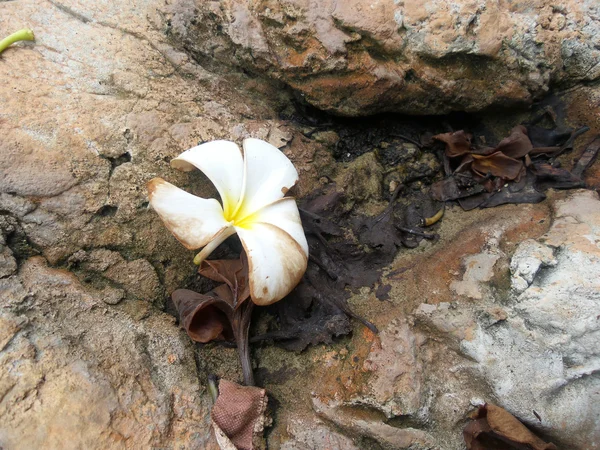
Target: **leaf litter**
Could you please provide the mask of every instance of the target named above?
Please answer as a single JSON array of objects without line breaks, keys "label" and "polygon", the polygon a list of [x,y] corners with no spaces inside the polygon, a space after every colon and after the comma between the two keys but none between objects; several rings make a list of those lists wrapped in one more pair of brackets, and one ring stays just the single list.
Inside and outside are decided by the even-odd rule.
[{"label": "leaf litter", "polygon": [[[445,148],[441,155],[446,178],[419,192],[409,190],[405,184],[400,184],[393,193],[385,210],[377,216],[360,215],[344,208],[345,194],[332,182],[300,200],[300,211],[310,248],[309,265],[303,280],[295,290],[283,300],[266,308],[274,319],[268,321],[266,332],[249,338],[251,343],[275,342],[286,349],[301,352],[311,344],[330,343],[337,337],[349,334],[352,329],[350,319],[354,318],[373,331],[378,332],[372,323],[354,313],[347,303],[353,291],[363,286],[373,287],[376,297],[383,301],[389,297],[391,286],[378,283],[382,269],[392,261],[400,247],[415,248],[423,239],[435,240],[438,236],[428,230],[442,218],[446,201],[457,201],[465,210],[492,207],[508,203],[535,203],[544,200],[547,188],[566,189],[584,186],[583,175],[595,160],[600,149],[600,138],[593,139],[570,171],[561,167],[557,158],[572,148],[576,139],[588,130],[586,126],[575,130],[557,127],[545,128],[536,124],[545,115],[554,116],[547,111],[526,126],[518,125],[495,146],[488,146],[463,129],[414,139],[404,135],[400,137],[422,149],[435,151],[435,141],[443,142]],[[220,284],[205,294],[183,289],[173,292],[173,301],[179,313],[181,324],[193,340],[203,343],[216,340],[241,343],[245,335],[244,352],[248,353],[248,332],[251,314],[249,295],[246,260],[243,253],[239,260],[208,260],[200,267],[199,274]],[[500,417],[509,421],[490,404],[465,430],[465,439],[469,449],[506,448],[481,446],[482,439],[497,438],[506,443],[498,424],[488,418]],[[509,448],[526,448],[516,439],[516,445]],[[553,449],[552,445],[533,447],[528,448]]]},{"label": "leaf litter", "polygon": [[557,159],[564,152],[573,148],[576,139],[590,129],[586,126],[576,129],[545,128],[535,125],[543,116],[543,113],[528,126],[520,125],[513,128],[508,136],[493,147],[475,143],[472,135],[462,130],[435,135],[432,138],[445,144],[444,165],[448,170],[447,177],[431,186],[431,194],[434,199],[441,201],[456,200],[464,210],[493,207],[509,203],[538,203],[546,198],[545,191],[551,188],[558,189],[568,189],[584,187],[583,174],[596,158],[600,145],[597,137],[590,143],[571,171],[561,167]]}]

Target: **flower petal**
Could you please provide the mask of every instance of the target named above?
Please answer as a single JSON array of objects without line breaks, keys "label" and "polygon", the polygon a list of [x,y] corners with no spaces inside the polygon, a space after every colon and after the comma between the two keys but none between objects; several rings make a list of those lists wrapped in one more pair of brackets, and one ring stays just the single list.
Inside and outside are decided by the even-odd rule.
[{"label": "flower petal", "polygon": [[246,228],[245,223],[265,223],[273,225],[281,229],[290,235],[300,246],[307,257],[309,252],[308,245],[303,228],[295,198],[287,197],[276,201],[259,210],[247,218],[246,221],[239,223],[239,227]]},{"label": "flower petal", "polygon": [[220,194],[226,216],[230,217],[237,205],[242,193],[244,165],[242,155],[238,146],[231,141],[215,140],[189,149],[171,161],[171,166],[176,169],[184,171],[190,171],[196,168],[202,171],[213,183]]},{"label": "flower petal", "polygon": [[290,160],[276,147],[262,140],[249,138],[244,140],[243,144],[244,158],[244,187],[237,217],[241,219],[263,207],[283,197],[287,192],[298,180],[298,173]]},{"label": "flower petal", "polygon": [[300,281],[307,267],[308,256],[305,250],[292,236],[282,229],[269,223],[252,222],[246,227],[235,227],[248,257],[249,265],[249,273],[250,295],[254,303],[260,305],[267,305],[280,300],[288,294]]},{"label": "flower petal", "polygon": [[160,178],[153,178],[147,185],[151,205],[161,218],[165,225],[184,246],[189,249],[196,249],[204,246],[212,240],[214,236],[229,225],[223,215],[222,207],[216,199],[205,199],[197,197],[182,190]]}]

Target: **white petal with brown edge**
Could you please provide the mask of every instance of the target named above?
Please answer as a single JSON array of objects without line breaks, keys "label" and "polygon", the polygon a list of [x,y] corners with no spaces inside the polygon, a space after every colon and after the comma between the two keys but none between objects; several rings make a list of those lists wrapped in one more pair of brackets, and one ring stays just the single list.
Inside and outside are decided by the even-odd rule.
[{"label": "white petal with brown edge", "polygon": [[267,223],[278,227],[290,235],[300,246],[307,257],[309,252],[308,245],[303,228],[295,198],[287,197],[275,201],[259,210],[250,216],[252,223]]},{"label": "white petal with brown edge", "polygon": [[289,189],[295,185],[298,180],[298,173],[290,160],[278,149],[272,145],[262,140],[249,138],[244,140],[243,145],[244,169],[244,187],[241,200],[240,210],[237,216],[242,218],[279,199],[283,198]]},{"label": "white petal with brown edge", "polygon": [[307,253],[302,247],[290,234],[278,227],[268,223],[252,222],[244,227],[235,227],[247,255],[249,264],[249,280],[251,297],[253,302],[258,305],[268,305],[280,300],[291,292],[294,287],[299,283],[307,267],[308,258]]},{"label": "white petal with brown edge", "polygon": [[149,193],[150,204],[174,236],[188,249],[197,249],[208,244],[214,237],[221,230],[229,225],[223,215],[222,207],[216,199],[204,199],[188,193],[182,190],[160,178],[153,178],[147,185]]},{"label": "white petal with brown edge", "polygon": [[238,204],[242,193],[244,164],[241,150],[235,143],[223,140],[218,140],[202,144],[186,151],[171,161],[171,167],[187,172],[196,168],[202,171],[213,183],[221,196],[224,211],[227,216],[231,215]]}]

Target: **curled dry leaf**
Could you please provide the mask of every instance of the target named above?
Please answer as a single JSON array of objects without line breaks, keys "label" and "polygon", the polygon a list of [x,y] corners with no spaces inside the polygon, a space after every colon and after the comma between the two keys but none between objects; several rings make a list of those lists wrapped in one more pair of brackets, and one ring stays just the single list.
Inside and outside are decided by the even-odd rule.
[{"label": "curled dry leaf", "polygon": [[551,450],[557,450],[557,447],[551,443],[547,443],[537,436],[518,420],[504,409],[495,405],[487,403],[479,408],[476,412],[473,418],[474,420],[467,425],[463,431],[464,440],[468,450],[491,450],[512,449]]},{"label": "curled dry leaf", "polygon": [[172,299],[178,311],[180,318],[180,323],[192,340],[202,343],[206,343],[215,340],[230,340],[232,337],[231,327],[225,313],[217,306],[220,301],[218,297],[209,295],[205,295],[186,289],[178,289],[172,293]]},{"label": "curled dry leaf", "polygon": [[[229,448],[230,443],[240,450],[252,450],[259,448],[265,424],[265,413],[268,400],[265,389],[249,386],[242,386],[227,380],[222,379],[219,384],[219,395],[213,407],[212,416],[216,438],[224,450]],[[224,434],[228,438],[224,440],[220,433]]]},{"label": "curled dry leaf", "polygon": [[200,267],[200,273],[211,279],[225,283],[206,294],[201,294],[185,289],[176,290],[172,295],[173,301],[179,313],[181,323],[189,336],[195,341],[204,343],[217,339],[235,340],[246,385],[253,385],[254,381],[251,367],[248,343],[248,332],[254,303],[244,301],[251,295],[248,286],[248,264],[243,253],[239,260],[221,260],[209,261]]},{"label": "curled dry leaf", "polygon": [[489,174],[501,178],[509,180],[515,180],[519,175],[524,166],[522,162],[509,157],[501,152],[496,152],[488,156],[472,155],[474,159],[471,166],[472,170],[480,176],[485,176]]},{"label": "curled dry leaf", "polygon": [[496,147],[487,147],[477,148],[471,141],[469,135],[461,131],[433,136],[439,140],[446,143],[445,164],[449,169],[447,178],[432,185],[431,196],[438,201],[457,200],[463,209],[486,208],[508,203],[537,203],[545,198],[544,191],[550,188],[561,189],[568,189],[585,186],[581,175],[591,165],[600,149],[598,138],[588,147],[571,172],[556,165],[550,158],[555,158],[568,149],[573,148],[574,139],[588,131],[589,127],[582,127],[576,130],[556,132],[531,126],[536,142],[544,147],[536,147],[532,141],[525,126],[519,125],[512,129],[510,135],[502,140]]},{"label": "curled dry leaf", "polygon": [[523,125],[518,125],[511,130],[511,134],[500,142],[496,148],[495,151],[503,154],[511,158],[521,158],[528,154],[534,148],[527,134],[527,130]]},{"label": "curled dry leaf", "polygon": [[472,135],[465,133],[462,129],[460,131],[434,135],[432,138],[446,143],[446,155],[451,158],[471,153],[471,143]]},{"label": "curled dry leaf", "polygon": [[231,293],[230,297],[233,301],[232,305],[236,308],[250,296],[250,292],[248,280],[248,261],[246,255],[242,252],[240,259],[236,260],[204,260],[198,270],[199,274],[215,281],[224,283],[229,289]]}]

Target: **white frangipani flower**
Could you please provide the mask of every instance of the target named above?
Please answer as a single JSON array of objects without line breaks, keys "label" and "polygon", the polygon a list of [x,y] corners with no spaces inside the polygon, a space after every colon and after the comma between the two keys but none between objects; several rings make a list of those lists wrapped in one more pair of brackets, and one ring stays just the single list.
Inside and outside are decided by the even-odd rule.
[{"label": "white frangipani flower", "polygon": [[171,166],[182,171],[201,170],[212,182],[220,194],[222,205],[215,199],[204,199],[188,193],[160,178],[155,178],[148,183],[149,196],[151,205],[175,237],[188,249],[204,248],[193,260],[198,265],[210,255],[213,250],[231,235],[238,233],[248,258],[250,294],[253,302],[260,305],[271,304],[286,296],[300,281],[307,267],[308,248],[295,199],[283,196],[298,181],[298,174],[292,163],[280,150],[268,143],[257,139],[244,139],[242,152],[234,142],[219,140],[206,143],[186,151],[171,161]]}]

